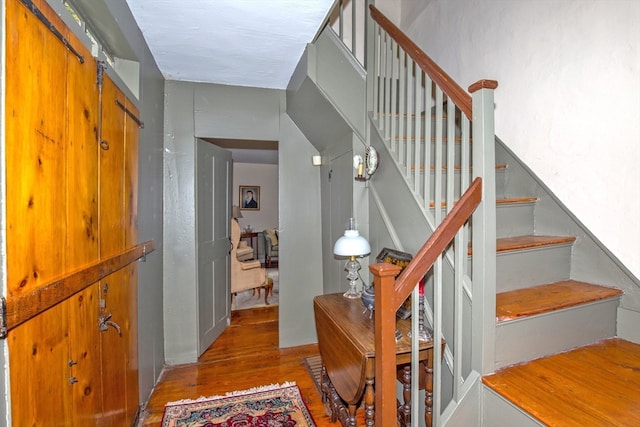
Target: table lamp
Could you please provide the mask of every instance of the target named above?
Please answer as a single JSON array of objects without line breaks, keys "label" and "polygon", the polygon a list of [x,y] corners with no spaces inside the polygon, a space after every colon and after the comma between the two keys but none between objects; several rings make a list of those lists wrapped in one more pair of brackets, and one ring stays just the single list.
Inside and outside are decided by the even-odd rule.
[{"label": "table lamp", "polygon": [[345,265],[345,269],[348,273],[347,278],[350,284],[350,288],[342,295],[346,298],[354,299],[361,297],[361,292],[356,289],[356,281],[359,277],[360,264],[356,258],[368,255],[371,251],[369,243],[365,238],[361,236],[356,228],[355,218],[349,218],[348,226],[343,235],[335,242],[333,251],[336,256],[349,257]]}]

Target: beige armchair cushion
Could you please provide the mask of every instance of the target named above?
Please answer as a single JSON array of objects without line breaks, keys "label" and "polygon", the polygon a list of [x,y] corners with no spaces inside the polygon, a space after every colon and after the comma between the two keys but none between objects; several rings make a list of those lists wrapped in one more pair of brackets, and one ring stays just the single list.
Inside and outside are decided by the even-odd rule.
[{"label": "beige armchair cushion", "polygon": [[242,240],[240,240],[238,244],[238,249],[237,247],[236,254],[237,258],[241,261],[251,260],[254,256],[254,252],[253,247],[249,246],[246,241]]},{"label": "beige armchair cushion", "polygon": [[271,229],[265,229],[264,232],[269,238],[271,242],[271,246],[277,246],[278,244],[278,238],[276,233],[275,230]]},{"label": "beige armchair cushion", "polygon": [[239,260],[237,254],[241,235],[240,226],[234,218],[231,222],[231,238],[232,248],[230,256],[231,260],[231,292],[234,293],[263,286],[266,281],[266,269],[261,267],[261,263],[257,260],[243,261]]}]

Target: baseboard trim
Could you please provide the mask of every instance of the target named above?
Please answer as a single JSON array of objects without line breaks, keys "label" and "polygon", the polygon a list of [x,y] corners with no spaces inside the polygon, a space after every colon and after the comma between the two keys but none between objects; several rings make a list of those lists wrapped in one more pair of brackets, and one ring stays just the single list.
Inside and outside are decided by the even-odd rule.
[{"label": "baseboard trim", "polygon": [[618,307],[617,312],[617,336],[628,341],[640,344],[640,331],[637,327],[640,322],[640,312],[628,309],[622,307]]}]

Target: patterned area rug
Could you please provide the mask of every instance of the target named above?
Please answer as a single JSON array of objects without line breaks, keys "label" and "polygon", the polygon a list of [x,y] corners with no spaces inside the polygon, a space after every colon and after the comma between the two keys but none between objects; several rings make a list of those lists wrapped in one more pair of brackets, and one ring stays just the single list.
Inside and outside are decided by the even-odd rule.
[{"label": "patterned area rug", "polygon": [[[257,291],[249,290],[237,293],[233,298],[233,304],[231,308],[233,310],[240,310],[257,307],[265,307],[264,294],[264,289],[260,289],[260,296]],[[279,303],[279,272],[277,268],[267,268],[267,276],[273,280],[273,288],[272,293],[268,298],[268,306],[277,306]]]},{"label": "patterned area rug", "polygon": [[251,426],[295,427],[315,427],[315,424],[303,400],[298,386],[293,381],[281,385],[277,384],[241,391],[232,392],[224,396],[218,396],[167,403],[165,407],[161,427],[175,427],[179,426],[198,427]]}]

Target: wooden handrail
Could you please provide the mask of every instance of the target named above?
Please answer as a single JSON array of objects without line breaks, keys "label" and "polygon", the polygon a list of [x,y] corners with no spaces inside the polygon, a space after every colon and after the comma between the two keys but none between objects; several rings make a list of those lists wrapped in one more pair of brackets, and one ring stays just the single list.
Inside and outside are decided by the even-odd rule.
[{"label": "wooden handrail", "polygon": [[122,252],[88,265],[54,280],[39,288],[29,293],[1,301],[0,308],[0,338],[5,338],[8,331],[45,311],[75,294],[83,290],[105,277],[154,251],[155,247],[155,240],[150,240],[130,248]]},{"label": "wooden handrail", "polygon": [[407,36],[387,18],[373,5],[369,5],[371,16],[374,21],[380,25],[416,63],[443,91],[460,109],[470,120],[472,117],[472,103],[470,95],[466,92]]},{"label": "wooden handrail", "polygon": [[375,370],[376,380],[375,407],[375,421],[377,426],[395,425],[396,416],[395,363],[395,318],[397,309],[401,306],[416,285],[431,268],[437,259],[452,241],[458,231],[469,219],[481,201],[482,195],[482,179],[478,177],[472,183],[457,203],[398,277],[394,279],[396,274],[400,271],[400,267],[383,263],[374,264],[369,267],[374,276],[375,302],[374,320],[376,335],[375,339],[376,345]]}]

